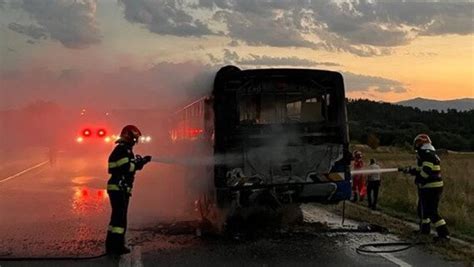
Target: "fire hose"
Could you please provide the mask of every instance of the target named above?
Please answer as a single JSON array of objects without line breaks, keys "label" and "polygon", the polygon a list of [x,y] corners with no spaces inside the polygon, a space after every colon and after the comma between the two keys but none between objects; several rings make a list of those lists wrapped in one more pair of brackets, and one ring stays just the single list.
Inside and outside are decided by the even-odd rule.
[{"label": "fire hose", "polygon": [[78,260],[89,260],[101,258],[106,256],[109,254],[104,253],[103,254],[88,256],[76,256],[56,257],[4,257],[8,255],[0,255],[0,262],[5,261],[53,261],[58,260],[62,261],[71,260],[73,261]]},{"label": "fire hose", "polygon": [[[360,254],[365,253],[369,254],[386,253],[390,253],[399,252],[410,249],[417,245],[427,244],[427,242],[415,241],[409,242],[383,242],[369,243],[363,244],[356,248],[356,252]],[[383,169],[369,169],[351,170],[351,175],[368,174],[375,174],[404,171],[404,169],[400,168],[385,168]],[[372,248],[387,248],[396,247],[393,249],[369,249]],[[343,205],[343,222],[344,220],[344,216],[345,202]]]}]

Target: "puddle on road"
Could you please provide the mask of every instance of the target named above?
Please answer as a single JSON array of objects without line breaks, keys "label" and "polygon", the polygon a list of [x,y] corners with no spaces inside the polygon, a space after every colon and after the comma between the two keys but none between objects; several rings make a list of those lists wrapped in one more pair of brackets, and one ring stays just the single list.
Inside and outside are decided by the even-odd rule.
[{"label": "puddle on road", "polygon": [[85,215],[90,216],[106,212],[109,202],[107,193],[105,189],[98,189],[92,188],[85,186],[77,186],[73,188],[73,194],[71,204],[72,213],[78,215]]}]

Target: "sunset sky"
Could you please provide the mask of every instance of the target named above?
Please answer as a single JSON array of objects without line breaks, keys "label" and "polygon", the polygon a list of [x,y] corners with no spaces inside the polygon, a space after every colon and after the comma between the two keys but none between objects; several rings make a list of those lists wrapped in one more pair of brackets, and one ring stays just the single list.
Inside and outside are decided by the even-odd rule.
[{"label": "sunset sky", "polygon": [[345,79],[347,95],[353,98],[366,98],[392,102],[417,97],[444,99],[474,97],[474,3],[470,1],[441,1],[437,2],[415,1],[348,1],[274,0],[193,0],[172,1],[158,0],[0,0],[0,108],[15,108],[39,99],[74,105],[85,105],[93,102],[115,107],[155,107],[175,98],[183,99],[204,93],[214,71],[225,64],[234,64],[242,68],[255,68],[282,67],[328,69],[342,72]]}]

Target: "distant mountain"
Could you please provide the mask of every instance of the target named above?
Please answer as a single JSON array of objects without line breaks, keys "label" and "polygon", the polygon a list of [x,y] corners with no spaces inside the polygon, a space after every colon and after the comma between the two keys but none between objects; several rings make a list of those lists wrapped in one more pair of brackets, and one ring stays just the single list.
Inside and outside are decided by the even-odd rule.
[{"label": "distant mountain", "polygon": [[413,99],[402,101],[395,103],[404,106],[415,107],[421,110],[436,110],[440,111],[450,109],[455,109],[459,111],[466,111],[474,109],[474,98],[468,98],[449,100],[437,100],[421,98],[418,97]]}]

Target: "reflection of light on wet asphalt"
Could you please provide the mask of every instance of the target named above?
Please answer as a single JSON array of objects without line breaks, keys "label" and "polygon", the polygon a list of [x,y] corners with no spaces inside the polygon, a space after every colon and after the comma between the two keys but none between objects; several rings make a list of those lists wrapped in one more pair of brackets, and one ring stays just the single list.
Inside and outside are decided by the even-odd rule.
[{"label": "reflection of light on wet asphalt", "polygon": [[72,182],[77,185],[84,185],[88,183],[94,179],[94,177],[90,176],[77,176],[72,179]]},{"label": "reflection of light on wet asphalt", "polygon": [[107,204],[108,204],[108,196],[105,189],[99,189],[91,188],[84,186],[75,186],[72,201],[72,213],[79,215],[93,215],[99,213],[104,212]]}]

